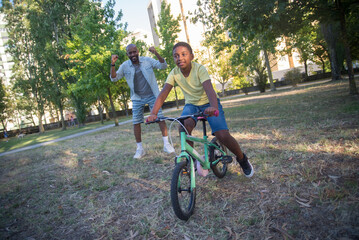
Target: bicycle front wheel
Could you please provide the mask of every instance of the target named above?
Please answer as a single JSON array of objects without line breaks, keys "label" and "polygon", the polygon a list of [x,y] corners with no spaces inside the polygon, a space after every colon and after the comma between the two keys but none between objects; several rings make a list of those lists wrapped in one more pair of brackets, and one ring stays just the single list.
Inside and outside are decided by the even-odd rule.
[{"label": "bicycle front wheel", "polygon": [[195,181],[191,177],[190,161],[184,161],[177,164],[173,172],[171,184],[171,200],[173,209],[177,217],[182,220],[188,220],[194,211],[196,196],[196,189],[191,189],[191,181]]},{"label": "bicycle front wheel", "polygon": [[[215,164],[213,164],[211,163],[219,159],[225,155],[220,151],[214,147],[210,147],[209,150],[210,160],[211,164],[211,168],[213,172],[218,178],[222,178],[226,175],[227,169],[227,163],[220,161]],[[218,146],[223,152],[227,153],[227,149],[223,144],[218,141],[216,137],[214,137],[211,142],[212,143]]]}]

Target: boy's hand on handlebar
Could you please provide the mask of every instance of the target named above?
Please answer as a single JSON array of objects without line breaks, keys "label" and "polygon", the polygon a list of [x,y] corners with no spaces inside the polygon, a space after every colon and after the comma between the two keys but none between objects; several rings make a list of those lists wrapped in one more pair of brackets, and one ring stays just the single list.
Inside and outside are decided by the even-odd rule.
[{"label": "boy's hand on handlebar", "polygon": [[212,107],[209,107],[205,109],[204,112],[204,113],[209,115],[210,116],[218,116],[219,112],[220,111],[216,108]]},{"label": "boy's hand on handlebar", "polygon": [[146,122],[152,122],[156,120],[157,118],[157,114],[154,114],[152,113],[147,117]]}]

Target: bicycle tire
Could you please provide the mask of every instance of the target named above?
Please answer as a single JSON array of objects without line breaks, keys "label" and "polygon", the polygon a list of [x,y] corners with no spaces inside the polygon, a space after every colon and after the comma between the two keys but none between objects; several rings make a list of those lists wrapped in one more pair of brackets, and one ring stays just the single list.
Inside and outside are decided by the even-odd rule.
[{"label": "bicycle tire", "polygon": [[[214,161],[222,157],[223,155],[223,153],[218,150],[214,147],[210,147],[209,150],[209,155],[211,164],[211,168],[214,174],[219,178],[223,178],[226,174],[227,170],[227,165],[229,164],[225,163],[221,162],[221,161],[216,164],[212,164]],[[216,137],[214,137],[211,141],[211,143],[216,145],[218,146],[226,153],[228,152],[226,147],[221,143],[218,141]]]},{"label": "bicycle tire", "polygon": [[179,219],[187,221],[193,213],[194,211],[196,199],[196,189],[191,189],[191,183],[194,179],[191,178],[190,170],[189,161],[183,161],[177,164],[176,164],[175,168],[173,172],[171,183],[171,200],[173,209],[176,215]]}]

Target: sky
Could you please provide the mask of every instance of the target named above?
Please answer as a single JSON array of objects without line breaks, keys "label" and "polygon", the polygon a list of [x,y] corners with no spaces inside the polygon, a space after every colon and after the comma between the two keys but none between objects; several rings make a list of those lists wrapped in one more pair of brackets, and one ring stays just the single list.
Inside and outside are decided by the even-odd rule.
[{"label": "sky", "polygon": [[138,29],[140,29],[144,30],[148,32],[152,32],[151,31],[148,14],[147,11],[147,6],[150,0],[116,0],[116,3],[115,8],[116,14],[121,8],[122,10],[123,16],[121,22],[127,22],[128,24],[128,28],[126,28],[130,31],[134,31]]}]

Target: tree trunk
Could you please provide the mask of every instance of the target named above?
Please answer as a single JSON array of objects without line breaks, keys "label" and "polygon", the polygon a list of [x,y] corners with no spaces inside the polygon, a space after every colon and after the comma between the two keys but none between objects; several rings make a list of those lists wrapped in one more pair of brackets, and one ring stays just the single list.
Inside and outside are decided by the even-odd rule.
[{"label": "tree trunk", "polygon": [[350,49],[348,42],[346,29],[345,18],[344,10],[341,4],[341,0],[336,0],[336,4],[338,8],[340,11],[340,16],[341,34],[345,50],[345,53],[348,70],[349,84],[349,91],[351,95],[358,95],[358,91],[356,85],[355,79],[354,78],[354,74]]},{"label": "tree trunk", "polygon": [[294,63],[292,55],[291,50],[290,51],[288,46],[291,44],[288,44],[288,39],[289,38],[285,37],[285,41],[287,50],[289,50],[288,52],[288,56],[289,68],[294,68]]},{"label": "tree trunk", "polygon": [[186,18],[184,14],[183,6],[182,1],[183,0],[179,0],[181,11],[182,18],[185,32],[188,45],[189,43],[190,45],[190,41],[187,29]]},{"label": "tree trunk", "polygon": [[322,66],[323,74],[326,72],[325,69],[325,61],[322,59],[319,60],[322,62]]},{"label": "tree trunk", "polygon": [[43,112],[43,114],[45,125],[47,125],[47,121],[46,116]]},{"label": "tree trunk", "polygon": [[341,78],[340,72],[337,59],[337,53],[336,49],[337,41],[337,34],[333,24],[329,23],[330,24],[321,24],[321,29],[325,40],[328,46],[330,63],[332,76],[332,81],[340,80]]},{"label": "tree trunk", "polygon": [[66,126],[64,117],[63,112],[63,104],[60,103],[59,106],[60,115],[61,117],[62,131],[65,130],[66,130]]},{"label": "tree trunk", "polygon": [[98,96],[98,109],[101,121],[101,124],[104,124],[103,116],[103,112],[100,99],[99,98]]},{"label": "tree trunk", "polygon": [[331,46],[330,47],[329,49],[331,53],[330,56],[330,60],[332,76],[332,80],[334,81],[339,80],[341,79],[341,75],[340,75],[338,66],[336,58],[336,52],[335,47]]},{"label": "tree trunk", "polygon": [[127,101],[123,104],[125,105],[125,109],[126,117],[130,116],[129,115],[128,110],[128,106]]},{"label": "tree trunk", "polygon": [[106,114],[106,120],[109,120],[110,119],[108,106],[104,104],[104,108],[106,111],[105,116]]},{"label": "tree trunk", "polygon": [[265,62],[268,74],[269,79],[270,81],[270,85],[271,91],[276,91],[276,88],[273,81],[273,77],[270,65],[268,54],[266,50],[264,48],[263,50],[265,58]]},{"label": "tree trunk", "polygon": [[2,123],[3,129],[7,131],[6,127],[6,123],[5,125],[3,118],[1,121]]},{"label": "tree trunk", "polygon": [[38,112],[39,126],[38,124],[39,131],[40,133],[44,133],[45,131],[42,121],[43,114],[39,111]]},{"label": "tree trunk", "polygon": [[19,114],[17,114],[16,121],[17,122],[19,131],[21,131],[21,122],[19,116]]},{"label": "tree trunk", "polygon": [[115,123],[115,126],[119,126],[118,120],[115,109],[113,102],[111,93],[110,88],[107,88],[108,92],[108,94],[111,106],[114,119]]},{"label": "tree trunk", "polygon": [[58,124],[57,125],[58,128],[60,128],[60,125],[63,123],[60,123],[60,121],[59,112],[57,108],[56,110],[56,119]]},{"label": "tree trunk", "polygon": [[308,69],[307,60],[304,60],[305,75],[305,79],[308,79]]},{"label": "tree trunk", "polygon": [[33,115],[31,113],[31,119],[33,126],[36,126],[35,120]]}]

